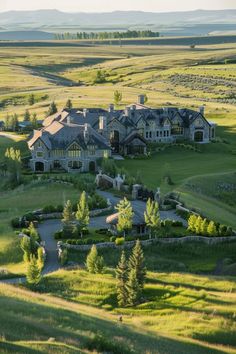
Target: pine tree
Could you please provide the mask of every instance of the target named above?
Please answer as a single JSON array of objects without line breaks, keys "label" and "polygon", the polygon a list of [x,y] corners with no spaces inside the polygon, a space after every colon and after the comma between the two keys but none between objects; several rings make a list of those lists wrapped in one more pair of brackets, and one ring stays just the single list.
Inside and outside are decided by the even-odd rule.
[{"label": "pine tree", "polygon": [[24,254],[23,257],[25,263],[29,262],[30,261],[31,251],[31,241],[29,237],[25,236],[23,236],[22,240],[21,238],[20,246]]},{"label": "pine tree", "polygon": [[29,110],[26,110],[24,114],[24,121],[30,121],[30,116],[31,116],[29,112]]},{"label": "pine tree", "polygon": [[117,106],[121,103],[122,99],[122,93],[117,90],[114,92],[114,102]]},{"label": "pine tree", "polygon": [[202,220],[201,229],[201,235],[206,236],[207,235],[207,231],[208,223],[207,219],[203,219],[205,220]]},{"label": "pine tree", "polygon": [[125,196],[124,199],[119,202],[116,207],[116,208],[118,211],[118,219],[117,228],[118,232],[123,232],[125,238],[126,232],[127,231],[131,229],[132,229],[133,211],[130,201],[129,202]]},{"label": "pine tree", "polygon": [[63,211],[63,216],[62,220],[63,226],[63,232],[65,236],[70,237],[73,231],[74,226],[73,224],[74,218],[73,214],[72,205],[70,200],[68,200],[65,205]]},{"label": "pine tree", "polygon": [[142,248],[139,240],[137,240],[135,246],[133,247],[131,255],[129,259],[129,263],[128,268],[129,268],[129,272],[131,272],[131,270],[135,270],[138,283],[141,290],[143,289],[145,281],[146,273],[146,269],[144,265],[144,256]]},{"label": "pine tree", "polygon": [[97,249],[95,245],[93,245],[88,255],[87,254],[86,265],[87,270],[91,273],[95,273],[96,267],[96,263],[98,255]]},{"label": "pine tree", "polygon": [[62,213],[63,217],[62,222],[65,223],[71,223],[69,222],[73,221],[73,216],[72,205],[70,200],[68,200],[65,205],[63,211],[63,215]]},{"label": "pine tree", "polygon": [[83,235],[83,231],[89,224],[90,219],[89,214],[89,209],[86,196],[86,192],[84,190],[81,194],[79,202],[77,207],[76,218],[78,220],[79,224],[80,231],[81,233],[81,238]]},{"label": "pine tree", "polygon": [[217,236],[218,232],[217,234],[217,229],[215,223],[212,221],[210,221],[207,227],[207,234],[210,236]]},{"label": "pine tree", "polygon": [[200,235],[201,233],[201,228],[203,220],[201,217],[202,216],[198,216],[196,219],[195,226],[195,231],[197,235]]},{"label": "pine tree", "polygon": [[53,114],[57,113],[58,109],[57,111],[57,107],[54,101],[50,104],[47,114],[47,116],[53,115]]},{"label": "pine tree", "polygon": [[118,305],[122,307],[124,307],[126,304],[127,306],[128,296],[127,286],[128,274],[128,268],[125,253],[126,252],[122,251],[121,257],[119,262],[116,268],[117,288],[117,295]]},{"label": "pine tree", "polygon": [[37,263],[37,260],[35,256],[33,255],[31,255],[29,264],[28,265],[26,277],[28,283],[35,286],[35,285],[39,284],[39,283],[41,279],[41,271]]},{"label": "pine tree", "polygon": [[66,104],[65,108],[69,110],[71,110],[73,106],[72,103],[72,102],[69,98],[66,103]]},{"label": "pine tree", "polygon": [[153,201],[149,198],[146,205],[146,211],[144,212],[144,216],[146,224],[149,227],[150,231],[150,239],[152,235],[152,232],[156,232],[159,229],[160,225],[160,221],[159,206],[157,201]]},{"label": "pine tree", "polygon": [[95,264],[95,270],[94,268],[95,273],[98,273],[99,274],[103,273],[104,267],[105,265],[103,256],[97,256],[97,258]]},{"label": "pine tree", "polygon": [[37,114],[35,113],[34,112],[30,119],[30,121],[32,125],[33,128],[36,129],[37,129],[38,125],[37,120]]},{"label": "pine tree", "polygon": [[37,264],[40,270],[41,272],[44,266],[44,251],[43,247],[38,247],[37,252]]},{"label": "pine tree", "polygon": [[127,299],[127,304],[131,306],[134,306],[139,303],[141,295],[140,287],[138,282],[137,275],[135,269],[131,269],[129,273],[129,275],[127,283],[128,296]]},{"label": "pine tree", "polygon": [[188,231],[195,232],[196,232],[196,229],[195,229],[197,217],[195,214],[191,214],[189,217],[188,222]]},{"label": "pine tree", "polygon": [[29,105],[34,105],[35,101],[35,97],[34,94],[30,94],[29,99],[28,97],[28,101]]}]

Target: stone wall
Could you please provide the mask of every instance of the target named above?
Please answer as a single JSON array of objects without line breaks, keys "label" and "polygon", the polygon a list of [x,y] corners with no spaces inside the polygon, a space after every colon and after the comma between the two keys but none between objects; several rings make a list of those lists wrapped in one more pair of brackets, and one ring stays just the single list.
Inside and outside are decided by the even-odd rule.
[{"label": "stone wall", "polygon": [[[144,240],[140,240],[141,244],[144,246],[148,246],[150,245],[159,243],[164,244],[181,244],[191,242],[199,242],[204,243],[209,245],[221,243],[236,242],[236,236],[218,237],[213,237],[193,236],[184,236],[186,237],[176,238],[160,238]],[[128,248],[132,248],[134,245],[136,241],[127,241],[129,242],[125,242],[123,246],[118,246],[113,242],[107,242],[95,244],[97,248],[110,248],[117,249]],[[82,251],[91,250],[89,249],[93,246],[91,245],[72,245],[64,243],[63,245],[61,242],[57,245],[60,247],[64,247],[70,249],[74,249]]]}]

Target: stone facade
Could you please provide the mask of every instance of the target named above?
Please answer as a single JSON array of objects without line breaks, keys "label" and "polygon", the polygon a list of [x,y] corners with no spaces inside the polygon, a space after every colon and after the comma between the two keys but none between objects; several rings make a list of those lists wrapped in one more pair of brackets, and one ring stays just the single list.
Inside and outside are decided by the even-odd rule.
[{"label": "stone facade", "polygon": [[31,167],[34,171],[49,171],[56,168],[61,168],[69,172],[74,171],[78,171],[83,172],[96,170],[96,162],[99,158],[111,156],[111,153],[118,153],[124,155],[128,155],[147,154],[147,142],[169,143],[177,141],[181,139],[202,143],[206,143],[215,138],[215,131],[216,125],[206,120],[204,116],[204,107],[200,107],[199,111],[195,111],[188,109],[181,109],[172,107],[156,108],[151,108],[144,105],[144,96],[140,95],[138,99],[138,103],[127,106],[124,110],[116,110],[113,105],[109,105],[109,109],[94,108],[63,110],[53,115],[46,118],[43,123],[43,128],[34,132],[28,143],[32,156],[30,163]]}]

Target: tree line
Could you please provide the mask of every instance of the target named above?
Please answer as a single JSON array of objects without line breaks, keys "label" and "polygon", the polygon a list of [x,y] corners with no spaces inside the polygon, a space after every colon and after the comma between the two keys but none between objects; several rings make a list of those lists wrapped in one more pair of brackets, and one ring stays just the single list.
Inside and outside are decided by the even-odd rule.
[{"label": "tree line", "polygon": [[83,32],[72,33],[68,32],[64,33],[59,33],[55,34],[55,39],[58,40],[85,39],[89,39],[92,40],[99,39],[97,40],[114,39],[118,39],[141,38],[155,38],[160,36],[159,32],[155,32],[150,30],[130,30],[126,31],[113,31],[91,32],[87,32],[83,31]]}]

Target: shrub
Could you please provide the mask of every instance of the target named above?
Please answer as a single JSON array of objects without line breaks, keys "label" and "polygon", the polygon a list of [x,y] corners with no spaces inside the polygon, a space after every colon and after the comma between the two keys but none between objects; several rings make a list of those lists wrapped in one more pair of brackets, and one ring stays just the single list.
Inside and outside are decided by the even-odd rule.
[{"label": "shrub", "polygon": [[61,230],[57,231],[56,231],[54,235],[54,238],[57,240],[59,240],[63,238],[63,231]]},{"label": "shrub", "polygon": [[89,351],[93,351],[95,350],[99,352],[109,353],[118,354],[131,354],[135,352],[129,346],[128,348],[122,344],[116,341],[107,339],[102,335],[98,334],[94,336],[94,338],[88,340],[85,346]]},{"label": "shrub", "polygon": [[115,243],[117,246],[120,246],[124,244],[125,242],[125,241],[124,237],[118,237],[120,238],[116,238]]},{"label": "shrub", "polygon": [[44,206],[43,209],[43,213],[48,214],[53,213],[57,211],[55,207],[52,205],[46,205],[48,206]]},{"label": "shrub", "polygon": [[21,221],[20,218],[15,218],[11,220],[11,224],[13,228],[18,228],[22,227]]},{"label": "shrub", "polygon": [[63,249],[60,256],[60,262],[63,267],[68,261],[68,251],[67,249]]},{"label": "shrub", "polygon": [[178,220],[173,220],[172,225],[174,227],[183,227],[183,222]]},{"label": "shrub", "polygon": [[111,236],[110,238],[110,242],[115,242],[116,240],[116,236]]}]

